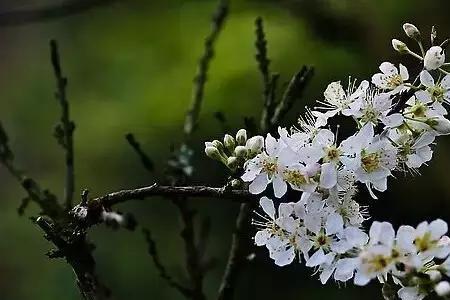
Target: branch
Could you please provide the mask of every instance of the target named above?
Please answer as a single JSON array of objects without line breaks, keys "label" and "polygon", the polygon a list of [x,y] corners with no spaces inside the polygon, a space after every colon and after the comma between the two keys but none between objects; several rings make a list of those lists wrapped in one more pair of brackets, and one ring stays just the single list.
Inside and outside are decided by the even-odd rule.
[{"label": "branch", "polygon": [[159,273],[160,277],[166,281],[169,285],[177,290],[184,296],[187,298],[192,298],[192,292],[190,289],[183,286],[174,280],[168,273],[161,261],[156,247],[156,242],[154,241],[150,231],[146,229],[142,229],[148,246],[148,253],[152,258],[155,266]]},{"label": "branch", "polygon": [[252,203],[245,203],[241,204],[239,213],[237,219],[234,232],[233,231],[232,243],[226,267],[219,290],[218,300],[224,300],[233,299],[235,287],[240,273],[245,264],[247,255],[249,251],[249,238],[248,236],[251,229],[251,225],[250,220],[252,211],[254,210],[256,201]]},{"label": "branch", "polygon": [[43,217],[39,217],[34,222],[46,233],[45,238],[54,244],[58,249],[47,254],[51,258],[65,258],[66,260],[72,268],[77,278],[77,283],[84,300],[105,300],[110,298],[111,293],[109,289],[100,282],[95,272],[95,261],[92,255],[93,245],[86,240],[86,236],[84,232],[74,232],[71,240],[64,238],[59,229],[49,220]]},{"label": "branch", "polygon": [[88,203],[90,206],[95,205],[99,205],[103,207],[108,207],[131,200],[145,199],[146,198],[155,196],[174,197],[201,197],[234,200],[244,202],[254,199],[252,194],[245,190],[230,190],[227,188],[216,188],[204,186],[161,186],[156,183],[152,185],[135,189],[123,190],[107,194],[89,201]]},{"label": "branch", "polygon": [[287,112],[289,112],[296,100],[298,100],[301,98],[306,87],[312,77],[314,72],[313,69],[314,68],[303,66],[301,70],[296,74],[294,76],[289,83],[280,102],[278,104],[270,121],[271,129],[273,129],[285,116]]},{"label": "branch", "polygon": [[0,26],[14,26],[60,18],[85,12],[91,9],[107,5],[117,1],[118,0],[71,0],[64,3],[60,3],[39,8],[31,9],[12,10],[4,12],[0,12]]},{"label": "branch", "polygon": [[26,203],[32,201],[39,205],[43,214],[47,215],[53,218],[58,218],[63,215],[64,209],[58,202],[56,196],[46,189],[42,189],[36,181],[28,177],[14,165],[14,156],[9,144],[9,139],[6,132],[0,123],[0,162],[8,171],[20,184],[29,196],[25,198],[19,209],[19,213],[24,211]]},{"label": "branch", "polygon": [[152,161],[148,156],[142,149],[140,143],[137,141],[132,133],[128,133],[125,137],[130,146],[131,146],[139,157],[141,161],[141,162],[147,171],[152,172],[154,169],[154,165]]},{"label": "branch", "polygon": [[71,209],[73,205],[73,199],[75,179],[74,174],[74,161],[73,138],[73,133],[75,129],[75,125],[73,121],[70,120],[70,116],[69,103],[66,96],[67,78],[62,73],[57,43],[55,40],[51,40],[50,44],[51,52],[51,60],[57,85],[57,91],[54,95],[59,102],[61,107],[61,119],[59,124],[55,128],[55,132],[54,134],[59,143],[65,151],[66,175],[64,195],[65,204],[67,209]]},{"label": "branch", "polygon": [[186,136],[190,136],[196,127],[198,122],[198,118],[204,94],[204,89],[207,78],[207,74],[210,63],[214,55],[214,45],[225,22],[229,9],[229,0],[220,0],[219,5],[212,19],[212,29],[210,33],[205,39],[203,56],[201,57],[199,61],[197,73],[194,79],[194,86],[191,105],[186,115],[184,127],[184,132]]}]

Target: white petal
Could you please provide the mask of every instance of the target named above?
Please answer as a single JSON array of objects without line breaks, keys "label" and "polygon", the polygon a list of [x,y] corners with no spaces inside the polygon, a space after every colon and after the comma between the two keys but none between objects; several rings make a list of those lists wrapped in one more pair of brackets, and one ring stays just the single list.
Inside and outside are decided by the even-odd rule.
[{"label": "white petal", "polygon": [[426,132],[420,136],[415,142],[413,146],[415,149],[420,148],[426,146],[430,144],[435,141],[435,136],[433,133],[429,132]]},{"label": "white petal", "polygon": [[263,192],[267,187],[269,181],[268,177],[266,173],[261,173],[263,174],[259,174],[249,186],[249,192],[253,194],[259,194]]},{"label": "white petal", "polygon": [[323,269],[322,272],[319,277],[322,284],[325,284],[331,276],[335,268],[334,266],[330,266],[328,267]]},{"label": "white petal", "polygon": [[272,181],[274,193],[275,197],[280,198],[286,193],[287,189],[287,183],[280,177],[282,176],[275,176]]},{"label": "white petal", "polygon": [[262,197],[260,200],[260,205],[265,213],[272,219],[275,219],[275,210],[273,201],[267,197]]},{"label": "white petal", "polygon": [[277,253],[277,255],[275,257],[275,264],[279,266],[285,266],[289,264],[294,260],[295,256],[295,252],[292,246],[290,248],[284,251]]},{"label": "white petal", "polygon": [[434,84],[434,80],[430,73],[427,71],[425,70],[420,73],[420,80],[423,85],[427,87],[432,87],[436,84]]},{"label": "white petal", "polygon": [[321,248],[315,252],[309,259],[306,263],[306,266],[310,267],[314,267],[319,265],[323,263],[325,260],[325,256],[323,251]]},{"label": "white petal", "polygon": [[374,221],[371,226],[370,231],[369,229],[370,243],[372,245],[380,243],[390,247],[393,243],[394,242],[395,232],[391,224],[387,222],[382,222]]},{"label": "white petal", "polygon": [[326,231],[327,235],[329,235],[341,232],[343,229],[343,219],[341,215],[334,213],[328,216],[326,223]]},{"label": "white petal", "polygon": [[266,244],[268,240],[271,235],[267,230],[261,230],[256,233],[254,239],[255,243],[257,246],[261,246],[266,245]]},{"label": "white petal", "polygon": [[407,81],[409,78],[408,70],[407,69],[404,65],[400,64],[399,67],[400,65],[400,72],[401,78],[404,80],[402,81]]},{"label": "white petal", "polygon": [[322,165],[321,169],[320,182],[320,186],[324,188],[329,189],[335,186],[337,182],[337,173],[336,166],[332,163],[326,163]]},{"label": "white petal", "polygon": [[398,113],[393,113],[395,114],[392,114],[383,118],[383,122],[388,128],[392,128],[400,126],[403,122],[404,118],[402,114]]},{"label": "white petal", "polygon": [[269,132],[266,137],[265,142],[266,151],[270,156],[274,156],[278,151],[279,150],[278,147],[279,146],[277,141]]},{"label": "white petal", "polygon": [[448,226],[446,222],[440,219],[437,219],[429,224],[429,229],[431,233],[432,238],[434,239],[438,239],[442,236],[446,234],[448,229]]},{"label": "white petal", "polygon": [[371,279],[371,278],[367,276],[360,271],[357,271],[354,278],[354,284],[359,286],[363,286],[367,284],[368,284]]},{"label": "white petal", "polygon": [[379,68],[384,74],[389,75],[393,75],[398,74],[398,69],[392,63],[388,62],[383,62],[380,66]]}]

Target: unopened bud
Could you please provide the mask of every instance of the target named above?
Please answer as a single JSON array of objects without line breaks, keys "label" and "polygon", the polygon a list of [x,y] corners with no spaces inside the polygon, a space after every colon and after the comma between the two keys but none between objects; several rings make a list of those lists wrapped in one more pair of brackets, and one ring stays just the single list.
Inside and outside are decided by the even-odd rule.
[{"label": "unopened bud", "polygon": [[440,68],[445,62],[445,54],[443,49],[439,46],[432,46],[426,53],[424,59],[424,65],[427,70],[434,70]]},{"label": "unopened bud", "polygon": [[227,134],[224,137],[224,145],[229,152],[232,153],[234,150],[236,145],[235,140],[231,135]]},{"label": "unopened bud", "polygon": [[247,133],[245,129],[241,129],[237,132],[236,137],[237,144],[242,146],[246,144],[247,138]]},{"label": "unopened bud", "polygon": [[212,145],[218,149],[218,150],[222,152],[223,150],[224,152],[224,147],[223,143],[217,140],[213,140],[212,143]]},{"label": "unopened bud", "polygon": [[257,154],[261,152],[264,145],[264,138],[261,136],[254,136],[247,140],[246,147],[252,154]]},{"label": "unopened bud", "polygon": [[228,156],[227,163],[227,167],[233,170],[234,169],[238,166],[238,158],[233,156],[229,157]]},{"label": "unopened bud", "polygon": [[206,147],[205,148],[205,152],[207,156],[213,159],[221,161],[222,159],[222,157],[219,151],[216,147],[212,146],[208,146]]},{"label": "unopened bud", "polygon": [[443,297],[450,295],[450,286],[449,282],[445,281],[441,281],[434,288],[437,295]]},{"label": "unopened bud", "polygon": [[236,189],[239,188],[243,187],[242,186],[242,182],[243,184],[242,180],[238,179],[233,179],[231,182],[231,186]]},{"label": "unopened bud", "polygon": [[396,39],[392,39],[392,45],[394,49],[395,50],[400,53],[402,54],[406,54],[410,51],[409,50],[407,46],[404,42],[401,41]]},{"label": "unopened bud", "polygon": [[431,118],[426,121],[426,124],[436,131],[441,135],[446,135],[450,134],[450,121],[447,119],[441,116],[439,116],[437,117]]},{"label": "unopened bud", "polygon": [[441,280],[442,279],[442,275],[441,272],[440,272],[436,270],[430,270],[425,273],[429,276],[431,281],[433,282],[437,282]]},{"label": "unopened bud", "polygon": [[420,39],[420,32],[416,26],[412,24],[408,23],[406,23],[403,25],[403,29],[407,36],[413,39],[418,40]]},{"label": "unopened bud", "polygon": [[247,154],[247,148],[244,146],[237,146],[234,151],[236,156],[240,158],[245,158],[245,157]]}]

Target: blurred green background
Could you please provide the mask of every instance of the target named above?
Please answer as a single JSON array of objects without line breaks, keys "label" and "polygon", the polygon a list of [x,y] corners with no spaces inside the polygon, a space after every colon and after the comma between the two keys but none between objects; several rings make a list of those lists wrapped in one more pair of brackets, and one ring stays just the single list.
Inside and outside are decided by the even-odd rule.
[{"label": "blurred green background", "polygon": [[[59,105],[53,97],[55,84],[49,60],[48,41],[52,38],[59,40],[64,72],[69,78],[69,96],[73,117],[76,121],[76,191],[89,187],[92,196],[115,190],[151,184],[161,176],[172,144],[179,144],[184,116],[190,101],[191,83],[216,1],[210,0],[119,1],[76,15],[43,22],[0,28],[0,118],[9,133],[18,164],[43,185],[61,196],[64,177],[63,154],[52,136],[53,127],[59,117]],[[291,112],[286,124],[293,122],[306,105],[319,98],[330,80],[346,80],[349,75],[365,78],[376,72],[380,61],[398,62],[401,58],[391,49],[390,40],[394,37],[406,40],[401,29],[403,22],[415,22],[427,38],[431,25],[437,24],[440,36],[445,38],[450,32],[449,1],[391,0],[370,1],[346,0],[254,0],[233,0],[229,19],[217,45],[216,57],[212,63],[198,130],[195,134],[195,182],[219,187],[227,177],[222,167],[203,156],[203,141],[223,137],[224,128],[213,116],[218,111],[225,113],[228,127],[233,133],[243,126],[243,116],[259,116],[261,105],[261,81],[254,59],[254,20],[258,15],[264,18],[273,70],[281,73],[283,83],[305,63],[315,66],[316,74],[307,90],[305,101],[297,104]],[[25,194],[4,169],[0,169],[0,299],[80,299],[70,267],[62,261],[47,259],[44,254],[51,246],[28,218],[39,212],[32,204],[22,218],[17,215],[17,207]],[[114,231],[99,226],[90,235],[97,246],[95,253],[100,276],[112,290],[116,299],[182,299],[159,278],[146,251],[145,241],[139,232]],[[450,222],[449,138],[443,138],[436,148],[435,158],[419,177],[399,177],[391,181],[390,190],[375,202],[362,193],[361,202],[370,203],[373,219],[412,224],[440,217]],[[282,269],[273,265],[264,249],[255,249],[257,256],[241,276],[237,299],[319,299],[344,297],[348,299],[381,299],[379,284],[361,288],[330,283],[323,287],[311,271],[298,263]],[[174,276],[184,281],[183,258],[176,210],[167,200],[155,199],[121,205],[120,210],[134,212],[141,225],[151,229],[160,249],[162,259]],[[227,255],[238,204],[200,200],[193,200],[201,215],[210,215],[213,222],[209,251],[218,261],[217,267],[209,273],[204,287],[211,298],[217,290]],[[144,170],[123,137],[126,132],[133,132],[157,164],[155,175],[151,176]],[[0,11],[49,4],[62,1],[2,0]]]}]

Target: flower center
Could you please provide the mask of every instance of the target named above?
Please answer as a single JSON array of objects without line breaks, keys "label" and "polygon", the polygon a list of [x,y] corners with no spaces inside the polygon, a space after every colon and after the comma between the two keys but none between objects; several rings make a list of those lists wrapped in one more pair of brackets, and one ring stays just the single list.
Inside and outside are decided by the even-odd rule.
[{"label": "flower center", "polygon": [[432,233],[428,232],[423,235],[424,236],[419,237],[414,240],[414,243],[417,249],[422,252],[428,250],[433,247],[436,243],[436,241],[433,241],[431,238],[431,234]]},{"label": "flower center", "polygon": [[415,105],[411,107],[411,112],[414,116],[415,117],[425,117],[425,114],[428,109],[428,107],[423,103],[416,103]]},{"label": "flower center", "polygon": [[370,259],[366,262],[370,265],[369,270],[371,272],[375,272],[377,273],[382,271],[388,266],[390,259],[389,257],[386,257],[382,255],[375,255]]},{"label": "flower center", "polygon": [[387,81],[387,85],[391,88],[395,88],[403,83],[403,80],[399,73],[395,75],[391,75],[393,76],[388,77]]},{"label": "flower center", "polygon": [[269,177],[273,177],[277,172],[277,162],[278,161],[274,160],[267,159],[262,162],[263,168],[263,170],[267,173]]},{"label": "flower center", "polygon": [[367,153],[367,154],[363,151],[361,159],[361,165],[364,170],[369,173],[370,173],[378,169],[379,168],[380,160],[380,155],[377,153],[376,152],[372,153]]},{"label": "flower center", "polygon": [[341,151],[338,149],[333,145],[334,146],[327,147],[325,150],[326,153],[324,159],[325,162],[338,161],[341,154]]},{"label": "flower center", "polygon": [[289,183],[296,186],[300,186],[308,182],[308,179],[297,170],[285,170],[284,173],[284,179]]},{"label": "flower center", "polygon": [[439,102],[443,102],[444,98],[444,95],[445,89],[440,86],[434,86],[432,87],[427,89],[427,90],[431,95],[433,100]]},{"label": "flower center", "polygon": [[365,123],[372,122],[370,123],[377,124],[378,121],[377,121],[379,114],[373,107],[369,106],[363,110],[363,115],[361,119],[362,122]]}]

